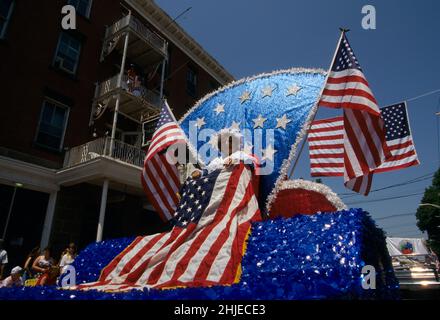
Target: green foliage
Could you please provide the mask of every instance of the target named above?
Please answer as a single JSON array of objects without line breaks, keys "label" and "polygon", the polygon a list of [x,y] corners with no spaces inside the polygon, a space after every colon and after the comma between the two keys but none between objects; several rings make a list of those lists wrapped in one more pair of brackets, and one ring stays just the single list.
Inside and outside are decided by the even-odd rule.
[{"label": "green foliage", "polygon": [[[421,231],[427,232],[429,237],[428,243],[434,252],[438,255],[440,254],[440,209],[436,208],[432,206],[422,206],[418,208],[416,215],[417,219],[417,225]],[[426,189],[423,197],[421,203],[428,203],[438,205],[440,205],[440,168],[435,174],[433,179],[432,186]]]}]

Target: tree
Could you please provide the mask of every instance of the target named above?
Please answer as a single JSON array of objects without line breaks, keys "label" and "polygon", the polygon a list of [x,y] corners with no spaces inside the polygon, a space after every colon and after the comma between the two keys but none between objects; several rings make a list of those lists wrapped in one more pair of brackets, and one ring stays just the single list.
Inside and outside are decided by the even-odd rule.
[{"label": "tree", "polygon": [[[417,219],[417,225],[421,231],[426,231],[428,234],[428,243],[432,250],[438,255],[440,254],[440,209],[433,206],[420,206],[417,211],[416,215]],[[426,189],[423,197],[421,203],[428,203],[438,205],[440,205],[440,168],[435,174],[433,179],[432,186]]]}]

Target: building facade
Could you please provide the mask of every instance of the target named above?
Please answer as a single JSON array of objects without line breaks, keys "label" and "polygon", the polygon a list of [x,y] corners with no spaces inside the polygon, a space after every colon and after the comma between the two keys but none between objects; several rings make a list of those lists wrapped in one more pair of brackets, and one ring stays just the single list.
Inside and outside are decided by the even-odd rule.
[{"label": "building facade", "polygon": [[[17,260],[37,245],[44,247],[50,243],[57,253],[70,242],[75,242],[81,247],[95,240],[152,233],[167,229],[145,199],[140,180],[141,170],[149,136],[152,132],[163,98],[167,99],[177,118],[181,117],[196,101],[207,93],[233,80],[232,76],[171,18],[151,0],[24,0],[20,1],[0,0],[0,78],[2,94],[0,110],[0,227],[13,262],[22,264]],[[68,4],[74,5],[77,14],[77,30],[62,30],[62,7]]]}]

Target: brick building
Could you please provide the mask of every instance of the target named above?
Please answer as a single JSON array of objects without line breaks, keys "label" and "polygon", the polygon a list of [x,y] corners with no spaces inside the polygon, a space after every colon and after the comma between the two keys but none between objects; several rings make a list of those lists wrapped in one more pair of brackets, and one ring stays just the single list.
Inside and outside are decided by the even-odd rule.
[{"label": "brick building", "polygon": [[[203,95],[231,81],[233,77],[169,16],[151,0],[20,0],[0,0],[0,80],[1,84],[0,123],[0,228],[10,254],[11,265],[20,263],[26,252],[38,245],[45,246],[50,243],[58,252],[72,240],[81,247],[95,240],[156,232],[168,228],[161,223],[144,196],[140,181],[141,168],[148,139],[159,111],[162,97],[166,97],[177,119]],[[67,4],[75,6],[77,14],[77,29],[65,31],[61,26],[61,8]],[[145,139],[141,138],[144,127]]]}]

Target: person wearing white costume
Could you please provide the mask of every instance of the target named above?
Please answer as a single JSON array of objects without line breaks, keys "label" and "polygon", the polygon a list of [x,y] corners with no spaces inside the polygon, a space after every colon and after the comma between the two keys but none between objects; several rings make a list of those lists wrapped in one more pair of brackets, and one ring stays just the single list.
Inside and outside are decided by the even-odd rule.
[{"label": "person wearing white costume", "polygon": [[232,165],[240,163],[242,160],[245,164],[252,165],[255,163],[256,160],[257,159],[246,153],[241,150],[242,143],[241,142],[242,138],[242,134],[238,130],[232,129],[223,129],[218,133],[217,138],[218,149],[220,152],[220,156],[214,159],[202,170],[197,169],[193,171],[192,176],[193,179],[196,179],[200,177],[211,173],[217,170],[232,166]]}]

